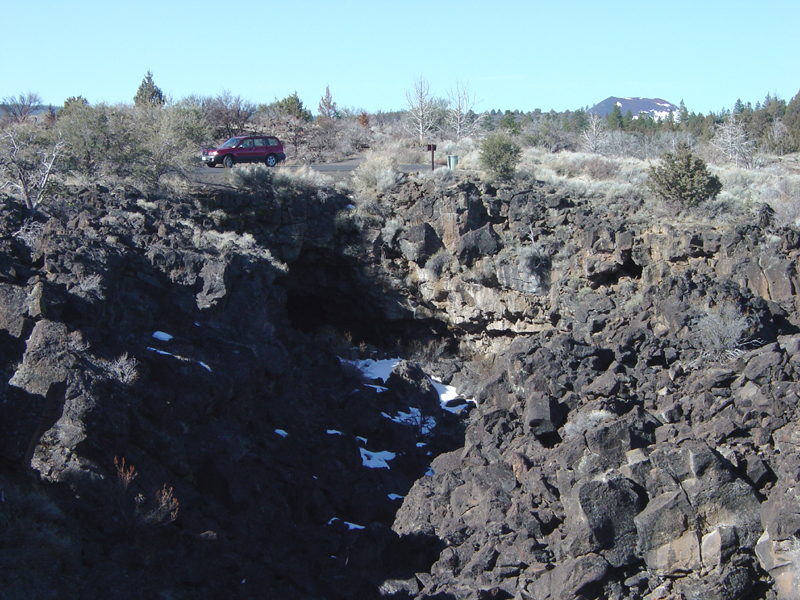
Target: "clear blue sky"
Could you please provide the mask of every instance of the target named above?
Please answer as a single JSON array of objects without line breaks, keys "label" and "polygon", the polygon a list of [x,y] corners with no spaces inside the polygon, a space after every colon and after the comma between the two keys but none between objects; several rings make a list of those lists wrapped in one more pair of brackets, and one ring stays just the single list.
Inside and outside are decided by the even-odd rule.
[{"label": "clear blue sky", "polygon": [[47,103],[59,105],[69,96],[82,95],[91,102],[130,102],[148,68],[153,71],[156,84],[175,100],[190,94],[215,95],[226,89],[256,103],[273,101],[295,91],[314,113],[327,84],[338,105],[375,111],[405,109],[405,92],[419,76],[429,80],[432,94],[443,97],[459,81],[467,83],[479,102],[477,109],[563,110],[592,105],[610,96],[660,97],[677,104],[683,99],[690,111],[705,113],[732,107],[737,98],[756,104],[769,92],[789,101],[800,89],[800,0],[669,0],[653,1],[557,0],[427,0],[423,1],[353,0],[160,0],[0,0],[3,52],[0,68],[0,98],[33,90]]}]

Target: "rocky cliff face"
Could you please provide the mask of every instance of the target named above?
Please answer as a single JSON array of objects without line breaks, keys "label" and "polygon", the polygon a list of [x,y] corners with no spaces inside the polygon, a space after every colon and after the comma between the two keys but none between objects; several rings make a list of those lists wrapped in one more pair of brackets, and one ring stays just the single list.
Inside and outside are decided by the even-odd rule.
[{"label": "rocky cliff face", "polygon": [[[23,213],[10,201],[0,213],[1,444],[6,550],[0,551],[7,597],[121,597],[209,597],[362,598],[380,597],[503,598],[793,598],[798,586],[800,507],[793,494],[800,462],[796,413],[800,346],[797,312],[798,232],[773,228],[768,211],[705,219],[569,196],[536,183],[505,190],[465,180],[445,190],[411,180],[395,194],[355,206],[331,189],[291,194],[204,192],[186,200],[146,199],[132,189],[82,191],[58,214],[23,228]],[[391,376],[368,369],[395,363]]]}]

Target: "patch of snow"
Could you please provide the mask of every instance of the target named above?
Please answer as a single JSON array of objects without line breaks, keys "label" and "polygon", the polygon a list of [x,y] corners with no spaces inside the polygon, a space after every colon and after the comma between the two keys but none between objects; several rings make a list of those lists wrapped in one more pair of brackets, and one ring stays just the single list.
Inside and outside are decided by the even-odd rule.
[{"label": "patch of snow", "polygon": [[356,208],[354,204],[348,204],[346,207],[347,210],[354,210]]},{"label": "patch of snow", "polygon": [[380,360],[374,360],[370,359],[362,360],[348,360],[339,358],[340,362],[350,364],[356,367],[367,379],[380,379],[386,382],[390,376],[395,365],[402,360],[399,358],[395,358]]},{"label": "patch of snow", "polygon": [[[365,529],[365,526],[361,526],[356,524],[344,521],[346,522],[342,522],[347,526],[349,530],[354,530]],[[336,521],[340,521],[339,518],[334,517],[328,521],[327,525],[332,525]],[[334,555],[330,558],[336,558]]]},{"label": "patch of snow", "polygon": [[211,368],[205,363],[201,361],[198,361],[198,364],[210,372],[213,372]]},{"label": "patch of snow", "polygon": [[435,475],[434,470],[430,467],[426,470],[425,476],[431,476]]},{"label": "patch of snow", "polygon": [[343,435],[341,431],[336,430],[332,429],[330,429],[326,431],[326,432],[331,435]]},{"label": "patch of snow", "polygon": [[158,349],[150,347],[146,347],[148,348],[146,349],[157,353],[163,355],[171,356],[175,356],[174,354]]},{"label": "patch of snow", "polygon": [[445,403],[458,397],[458,393],[455,387],[443,384],[440,380],[431,377],[431,383],[439,395],[440,403]]},{"label": "patch of snow", "polygon": [[367,438],[362,437],[358,436],[357,435],[356,440],[361,442],[364,445],[366,445],[368,440],[367,439]]},{"label": "patch of snow", "polygon": [[617,106],[620,106],[621,108],[622,105],[620,101],[618,101],[614,104]]},{"label": "patch of snow", "polygon": [[[453,413],[457,413],[464,409],[469,402],[478,405],[474,399],[461,398],[454,386],[445,385],[435,378],[430,378],[432,384],[438,393],[439,395],[440,403],[443,409]],[[462,399],[463,402],[453,406],[452,401],[458,399]]]},{"label": "patch of snow", "polygon": [[655,103],[660,106],[670,107],[670,104],[668,103]]},{"label": "patch of snow", "polygon": [[161,341],[163,341],[167,342],[174,338],[173,337],[173,336],[164,332],[161,331],[157,331],[152,334],[152,337]]},{"label": "patch of snow", "polygon": [[278,429],[274,430],[275,433],[284,438],[288,437],[289,434],[284,430],[280,429]]},{"label": "patch of snow", "polygon": [[386,461],[394,459],[396,454],[388,451],[372,452],[362,448],[359,448],[363,466],[370,468],[384,468],[389,469],[390,467]]},{"label": "patch of snow", "polygon": [[[631,97],[627,97],[625,98],[624,99],[629,101],[633,99]],[[619,102],[616,104],[620,104]]]},{"label": "patch of snow", "polygon": [[388,498],[392,500],[402,499],[405,497],[404,496],[392,493],[390,493],[389,495],[388,493]]},{"label": "patch of snow", "polygon": [[388,388],[381,386],[370,384],[365,384],[365,387],[369,387],[375,389],[378,393],[382,393],[388,391]]},{"label": "patch of snow", "polygon": [[427,445],[425,442],[417,442],[416,445],[416,447],[421,448]]}]

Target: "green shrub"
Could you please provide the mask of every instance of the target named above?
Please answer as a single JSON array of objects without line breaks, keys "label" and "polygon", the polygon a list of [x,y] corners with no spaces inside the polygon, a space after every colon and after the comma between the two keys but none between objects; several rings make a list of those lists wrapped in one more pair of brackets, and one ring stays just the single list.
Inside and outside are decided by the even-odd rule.
[{"label": "green shrub", "polygon": [[481,144],[480,153],[481,165],[495,177],[502,180],[508,180],[512,178],[518,165],[521,161],[522,151],[519,145],[502,132],[488,134]]},{"label": "green shrub", "polygon": [[662,156],[662,164],[650,167],[649,177],[646,183],[647,188],[658,197],[666,201],[675,201],[691,207],[716,196],[722,188],[722,183],[716,175],[710,174],[704,161],[692,154],[685,143],[680,143],[674,153],[668,152]]}]

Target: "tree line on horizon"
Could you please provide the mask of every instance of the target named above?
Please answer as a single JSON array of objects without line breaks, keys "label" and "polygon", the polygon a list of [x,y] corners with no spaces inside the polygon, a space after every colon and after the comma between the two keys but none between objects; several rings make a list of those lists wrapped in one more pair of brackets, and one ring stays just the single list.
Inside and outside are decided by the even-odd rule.
[{"label": "tree line on horizon", "polygon": [[566,150],[651,159],[675,148],[677,143],[711,146],[722,159],[746,167],[754,166],[760,153],[782,155],[800,150],[800,92],[788,102],[770,94],[754,106],[738,99],[732,109],[704,115],[689,111],[682,100],[678,111],[659,121],[647,115],[622,114],[619,105],[605,118],[582,108],[574,111],[476,111],[477,101],[469,86],[460,82],[442,98],[431,93],[429,82],[420,76],[406,92],[404,110],[374,112],[337,106],[328,85],[320,98],[315,115],[296,93],[267,103],[254,103],[226,90],[214,96],[191,95],[176,101],[165,95],[148,70],[129,104],[91,103],[81,96],[69,97],[61,107],[45,106],[38,94],[30,92],[0,100],[0,189],[7,188],[22,197],[30,208],[41,202],[54,173],[68,173],[92,180],[107,176],[133,179],[146,186],[158,187],[169,175],[182,175],[196,162],[199,149],[243,133],[269,133],[282,139],[291,158],[303,163],[335,160],[366,149],[378,139],[403,138],[417,144],[501,135],[519,145],[541,147],[552,152]]}]

